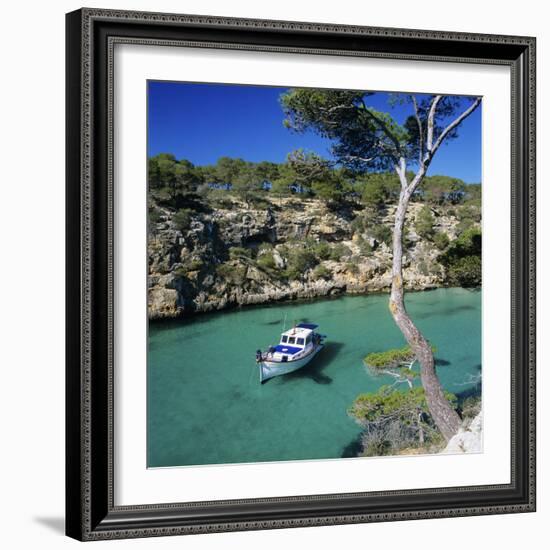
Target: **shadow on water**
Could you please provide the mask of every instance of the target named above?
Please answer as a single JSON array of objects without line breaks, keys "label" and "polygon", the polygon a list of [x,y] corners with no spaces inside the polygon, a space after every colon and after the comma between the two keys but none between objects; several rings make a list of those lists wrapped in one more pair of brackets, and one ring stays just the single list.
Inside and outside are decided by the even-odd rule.
[{"label": "shadow on water", "polygon": [[[447,309],[443,312],[436,313],[440,316],[443,315],[447,316],[454,315],[463,311],[468,311],[477,310],[478,308],[474,306],[468,305],[460,305]],[[428,311],[424,312],[415,312],[411,315],[416,319],[424,319],[429,318],[434,316],[433,311]]]},{"label": "shadow on water", "polygon": [[342,458],[353,458],[358,457],[363,450],[361,439],[361,435],[359,435],[354,439],[347,445],[343,449],[340,456]]},{"label": "shadow on water", "polygon": [[278,325],[282,323],[282,319],[278,319],[278,320],[271,321],[267,321],[262,324],[266,325]]},{"label": "shadow on water", "polygon": [[323,373],[323,371],[334,359],[344,345],[344,344],[337,342],[328,342],[325,346],[312,360],[311,362],[304,367],[296,371],[287,374],[279,378],[283,383],[287,383],[293,380],[308,378],[319,384],[329,384],[333,382],[332,378]]},{"label": "shadow on water", "polygon": [[435,357],[435,365],[438,366],[447,366],[451,365],[451,362],[442,358],[439,358]]},{"label": "shadow on water", "polygon": [[480,380],[472,386],[458,393],[455,393],[459,404],[460,405],[467,399],[471,397],[480,397],[481,395],[482,385]]}]

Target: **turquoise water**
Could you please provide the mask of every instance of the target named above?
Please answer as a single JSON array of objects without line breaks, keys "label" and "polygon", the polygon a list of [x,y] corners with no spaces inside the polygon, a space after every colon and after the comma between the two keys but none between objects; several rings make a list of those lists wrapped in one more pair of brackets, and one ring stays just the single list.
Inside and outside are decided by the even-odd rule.
[{"label": "turquoise water", "polygon": [[[405,343],[388,310],[387,295],[341,297],[329,300],[251,308],[201,315],[191,320],[154,324],[150,325],[148,365],[148,466],[152,467],[306,459],[321,459],[355,455],[360,428],[346,413],[356,396],[394,382],[390,376],[374,377],[363,367],[362,359],[367,353],[401,346]],[[466,394],[478,388],[481,374],[481,292],[462,289],[438,289],[431,291],[407,294],[407,308],[423,333],[436,347],[437,371],[445,389],[458,394]],[[274,378],[261,385],[254,358],[256,350],[277,342],[286,317],[286,329],[295,321],[310,321],[320,324],[320,332],[328,335],[326,348],[307,366],[294,373]]]}]

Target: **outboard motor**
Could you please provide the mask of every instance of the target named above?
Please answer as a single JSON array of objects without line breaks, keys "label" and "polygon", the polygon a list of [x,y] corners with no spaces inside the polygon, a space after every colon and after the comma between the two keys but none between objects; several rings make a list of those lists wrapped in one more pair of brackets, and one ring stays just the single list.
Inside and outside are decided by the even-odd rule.
[{"label": "outboard motor", "polygon": [[262,352],[261,350],[257,350],[256,353],[256,362],[261,362],[262,358]]}]

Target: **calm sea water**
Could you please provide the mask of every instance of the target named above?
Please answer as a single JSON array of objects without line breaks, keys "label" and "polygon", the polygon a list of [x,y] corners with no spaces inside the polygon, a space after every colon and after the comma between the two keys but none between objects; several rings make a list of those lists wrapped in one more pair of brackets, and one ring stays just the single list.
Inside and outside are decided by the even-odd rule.
[{"label": "calm sea water", "polygon": [[[198,316],[191,320],[150,325],[148,367],[148,466],[153,467],[328,458],[355,456],[360,428],[345,412],[359,393],[376,391],[381,385],[394,383],[390,376],[374,377],[363,366],[362,359],[367,353],[405,345],[404,340],[394,324],[387,307],[387,295],[345,297],[312,302],[251,308]],[[462,289],[440,289],[407,294],[407,308],[424,334],[436,347],[437,371],[444,388],[459,395],[475,391],[481,376],[481,292]],[[296,321],[310,321],[320,324],[319,331],[328,335],[326,348],[307,366],[294,373],[274,378],[260,386],[255,359],[255,350],[276,343],[286,319],[287,330]]]}]

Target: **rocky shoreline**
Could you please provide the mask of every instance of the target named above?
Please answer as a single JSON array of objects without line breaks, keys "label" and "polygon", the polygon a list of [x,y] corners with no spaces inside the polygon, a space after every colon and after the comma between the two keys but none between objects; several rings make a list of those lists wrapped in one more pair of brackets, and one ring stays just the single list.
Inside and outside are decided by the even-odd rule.
[{"label": "rocky shoreline", "polygon": [[[375,217],[346,207],[333,211],[321,200],[286,198],[270,201],[261,208],[250,208],[235,198],[221,208],[212,207],[208,212],[191,212],[185,222],[178,221],[174,211],[154,205],[155,216],[150,225],[148,244],[149,275],[148,310],[150,319],[173,318],[243,306],[285,301],[302,300],[345,294],[359,294],[387,291],[391,284],[391,251],[390,244],[393,207],[389,206]],[[414,222],[423,206],[412,202],[408,216],[404,270],[405,287],[409,290],[426,290],[448,285],[445,269],[438,259],[442,250],[431,240],[422,238],[416,233]],[[435,231],[451,243],[459,234],[459,219],[449,207],[431,207]]]}]

